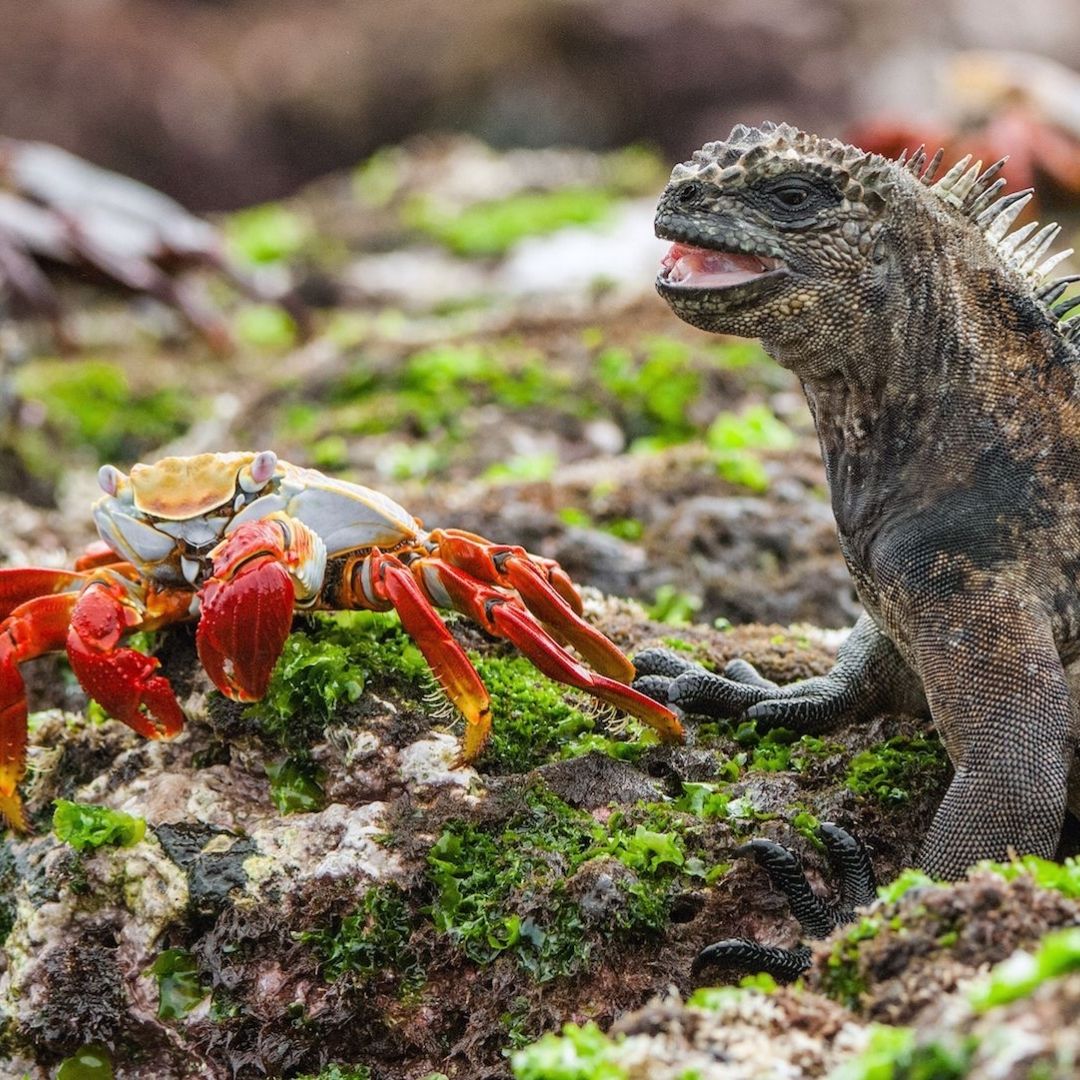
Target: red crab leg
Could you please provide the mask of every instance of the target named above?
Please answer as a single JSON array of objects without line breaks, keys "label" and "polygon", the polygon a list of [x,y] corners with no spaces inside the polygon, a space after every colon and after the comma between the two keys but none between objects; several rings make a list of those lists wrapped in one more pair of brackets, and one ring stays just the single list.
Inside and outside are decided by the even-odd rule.
[{"label": "red crab leg", "polygon": [[287,566],[305,558],[304,539],[307,534],[271,518],[243,524],[215,550],[212,576],[200,591],[201,616],[195,640],[203,667],[220,691],[234,700],[253,701],[265,696],[273,669],[290,631],[296,595]]},{"label": "red crab leg", "polygon": [[21,605],[34,598],[77,589],[87,579],[85,574],[60,569],[29,567],[0,569],[0,619],[5,618]]},{"label": "red crab leg", "polygon": [[19,664],[48,652],[63,649],[72,609],[78,595],[74,593],[57,593],[32,599],[15,608],[0,625],[0,815],[16,830],[25,831],[27,826],[17,785],[24,772],[27,740],[27,707],[24,682],[19,671]]},{"label": "red crab leg", "polygon": [[412,562],[410,569],[428,595],[439,604],[449,600],[449,605],[467,615],[492,634],[508,639],[542,672],[555,680],[582,690],[637,717],[655,729],[664,741],[681,741],[684,735],[681,725],[673,712],[627,685],[587,669],[566,651],[514,597],[483,584],[459,568],[433,556]]},{"label": "red crab leg", "polygon": [[406,566],[395,557],[375,549],[369,557],[370,581],[375,598],[388,601],[398,613],[404,628],[420,649],[440,685],[465,718],[467,725],[460,761],[466,764],[476,759],[490,736],[491,716],[489,695],[479,675],[463,650],[450,633],[417,580]]},{"label": "red crab leg", "polygon": [[[439,557],[481,582],[515,590],[530,610],[559,636],[570,642],[596,671],[621,683],[630,683],[636,674],[633,664],[608,638],[581,617],[580,601],[569,578],[558,564],[550,560],[537,561],[521,547],[492,544],[472,534],[458,530],[435,530],[429,538],[436,543]],[[574,605],[568,602],[568,595],[573,597]]]},{"label": "red crab leg", "polygon": [[75,603],[67,639],[67,651],[72,668],[81,685],[108,713],[145,737],[154,739],[171,737],[183,728],[183,716],[168,680],[155,672],[160,665],[158,660],[119,644],[124,635],[141,627],[150,628],[185,617],[189,593],[178,596],[171,612],[164,603],[151,619],[136,587],[122,578],[111,574],[89,582]]}]

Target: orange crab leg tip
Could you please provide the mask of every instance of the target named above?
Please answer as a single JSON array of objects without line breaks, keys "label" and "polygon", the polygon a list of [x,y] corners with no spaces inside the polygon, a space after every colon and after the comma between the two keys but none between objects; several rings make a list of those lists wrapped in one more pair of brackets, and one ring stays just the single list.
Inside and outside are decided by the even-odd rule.
[{"label": "orange crab leg tip", "polygon": [[567,654],[528,613],[516,608],[510,602],[492,606],[491,618],[500,633],[513,643],[541,672],[555,680],[582,690],[601,700],[620,708],[646,723],[655,730],[664,742],[682,742],[685,733],[674,712],[627,685],[589,671]]},{"label": "orange crab leg tip", "polygon": [[240,701],[255,701],[265,696],[273,670],[291,629],[295,602],[295,590],[287,569],[273,555],[263,555],[243,563],[228,580],[212,577],[200,592],[201,616],[196,635],[196,644],[201,663],[214,684],[229,698]]},{"label": "orange crab leg tip", "polygon": [[29,825],[26,817],[21,798],[16,791],[9,794],[0,794],[0,816],[9,826],[14,831],[24,833],[29,831]]},{"label": "orange crab leg tip", "polygon": [[631,683],[636,673],[633,663],[605,635],[583,619],[566,602],[563,596],[546,579],[542,570],[526,559],[509,558],[503,568],[508,581],[519,594],[529,609],[543,621],[549,624],[571,643],[597,672],[623,683]]},{"label": "orange crab leg tip", "polygon": [[460,761],[467,764],[479,755],[490,734],[491,724],[490,700],[487,690],[465,652],[453,637],[408,569],[391,558],[383,556],[379,561],[376,579],[379,590],[397,611],[406,631],[416,643],[442,688],[467,721],[465,742]]}]

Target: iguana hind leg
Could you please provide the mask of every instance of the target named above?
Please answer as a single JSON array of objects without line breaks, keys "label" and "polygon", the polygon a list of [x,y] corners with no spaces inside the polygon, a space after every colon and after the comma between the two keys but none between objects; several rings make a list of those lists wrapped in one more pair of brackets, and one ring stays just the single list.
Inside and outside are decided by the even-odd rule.
[{"label": "iguana hind leg", "polygon": [[803,733],[819,734],[887,710],[925,712],[926,706],[919,681],[892,643],[867,614],[861,617],[838,652],[836,665],[828,674],[780,687],[762,676],[745,660],[732,660],[719,676],[666,649],[649,649],[634,658],[638,674],[635,687],[666,704],[674,705],[688,713],[726,718],[743,717],[757,720],[764,726],[784,726]]}]

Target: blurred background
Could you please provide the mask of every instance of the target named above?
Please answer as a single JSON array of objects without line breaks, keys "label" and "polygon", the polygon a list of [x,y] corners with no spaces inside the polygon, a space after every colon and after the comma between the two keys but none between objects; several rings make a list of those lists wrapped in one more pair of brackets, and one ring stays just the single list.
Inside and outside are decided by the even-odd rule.
[{"label": "blurred background", "polygon": [[[717,339],[679,324],[651,288],[665,246],[652,235],[653,208],[672,164],[737,122],[782,119],[889,154],[924,143],[991,161],[1007,152],[1012,187],[1038,185],[1034,213],[1058,216],[1071,236],[1080,188],[1080,8],[1069,0],[977,0],[471,0],[455,3],[364,0],[0,0],[0,154],[0,506],[9,524],[0,538],[0,560],[63,562],[90,537],[95,468],[173,454],[271,445],[284,457],[383,489],[431,524],[458,525],[559,558],[580,582],[645,601],[656,618],[848,625],[859,610],[837,548],[815,437],[798,385],[751,343]],[[34,144],[38,140],[154,186],[206,220]]]},{"label": "blurred background", "polygon": [[977,49],[1026,51],[1067,64],[1080,54],[1080,6],[1072,0],[1029,0],[1022,8],[1009,0],[609,0],[469,0],[460,3],[396,0],[3,0],[0,9],[0,132],[11,137],[46,140],[154,185],[199,210],[226,209],[282,197],[318,175],[352,165],[379,147],[431,130],[469,132],[496,147],[566,145],[605,149],[643,141],[678,159],[737,122],[780,117],[830,135],[869,121],[970,128],[1004,96],[1030,95],[1037,74],[1029,70],[1015,87],[1003,71],[958,76],[950,61],[956,52]]}]

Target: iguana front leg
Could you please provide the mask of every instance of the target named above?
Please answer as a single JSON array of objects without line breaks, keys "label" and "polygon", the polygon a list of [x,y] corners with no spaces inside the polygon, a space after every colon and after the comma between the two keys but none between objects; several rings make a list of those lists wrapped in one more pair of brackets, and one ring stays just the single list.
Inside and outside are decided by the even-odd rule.
[{"label": "iguana front leg", "polygon": [[1024,599],[973,593],[957,596],[928,614],[918,612],[913,649],[933,716],[955,769],[955,776],[935,816],[919,857],[921,867],[936,878],[956,879],[978,860],[1033,854],[1052,859],[1059,842],[1065,814],[1069,773],[1075,762],[1080,725],[1048,617],[1035,604]]},{"label": "iguana front leg", "polygon": [[809,734],[822,734],[849,722],[870,718],[883,711],[926,712],[926,701],[918,678],[870,616],[863,614],[839,650],[835,666],[828,674],[781,686],[764,678],[745,660],[732,660],[719,676],[669,650],[650,649],[634,658],[638,676],[634,686],[662,703],[674,705],[688,713],[725,718],[743,717]]}]

